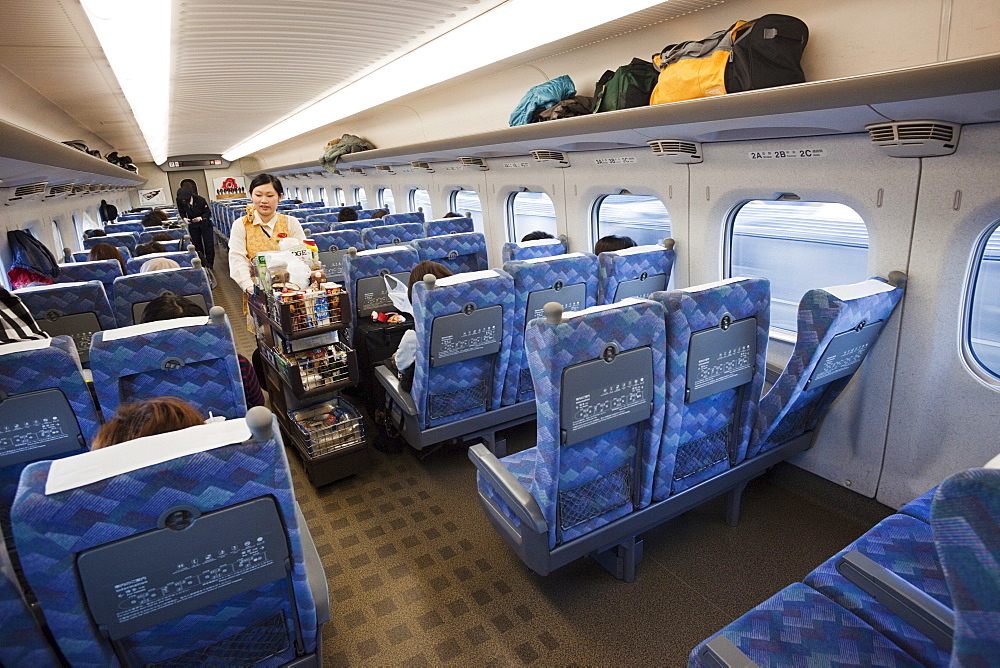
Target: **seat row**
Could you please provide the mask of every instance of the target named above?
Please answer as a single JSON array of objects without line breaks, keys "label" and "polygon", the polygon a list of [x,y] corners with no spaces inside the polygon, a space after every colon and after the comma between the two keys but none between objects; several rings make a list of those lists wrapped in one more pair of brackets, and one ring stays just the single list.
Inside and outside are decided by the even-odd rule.
[{"label": "seat row", "polygon": [[[145,228],[141,231],[107,231],[111,228],[110,224],[104,227],[107,232],[104,236],[87,237],[82,240],[83,250],[70,253],[73,260],[87,259],[86,255],[95,245],[104,243],[127,249],[130,254],[134,252],[137,245],[151,242],[154,236],[161,234],[166,234],[177,240],[174,248],[170,249],[168,243],[168,250],[181,250],[181,244],[185,244],[187,232],[181,229],[156,228],[152,227]],[[71,257],[66,257],[68,262]]]},{"label": "seat row", "polygon": [[[857,370],[902,296],[904,276],[894,273],[894,285],[881,279],[805,293],[800,306],[800,332],[789,362],[772,387],[763,395],[770,297],[767,279],[733,279],[565,313],[558,303],[545,304],[543,317],[528,320],[524,345],[537,411],[537,446],[500,459],[482,443],[469,450],[479,475],[479,500],[493,526],[533,571],[543,574],[591,552],[616,575],[630,581],[642,552],[635,536],[714,496],[729,493],[728,520],[735,524],[743,487],[768,467],[809,447],[812,429]],[[497,360],[487,370],[480,356],[469,361],[475,347],[486,345],[478,334],[485,329],[469,315],[510,303],[511,277],[494,269],[495,277],[462,275],[413,288],[418,350],[411,398],[422,426],[434,423],[435,401],[455,411],[480,394],[481,385],[492,380],[494,406],[498,406],[497,381],[506,357],[495,312],[491,341]],[[405,404],[403,393],[383,374],[393,400]],[[440,351],[465,350],[450,367]],[[491,292],[504,293],[507,300],[478,298]]]},{"label": "seat row", "polygon": [[996,665],[1000,652],[997,617],[1000,612],[1000,542],[1000,457],[983,467],[959,473],[883,521],[809,574],[802,582],[790,585],[697,646],[688,658],[690,666],[774,666],[796,664],[966,666]]},{"label": "seat row", "polygon": [[66,335],[72,337],[84,362],[88,361],[91,338],[100,331],[142,323],[146,305],[166,291],[191,299],[207,312],[214,304],[207,276],[198,258],[194,256],[186,267],[122,276],[120,266],[116,260],[73,263],[60,265],[59,282],[49,285],[22,289],[14,292],[22,301],[43,330],[50,335]]},{"label": "seat row", "polygon": [[12,535],[0,540],[0,548],[13,547],[24,572],[19,580],[7,549],[0,549],[0,625],[4,629],[0,660],[5,665],[321,665],[322,625],[331,618],[326,576],[307,525],[296,503],[285,450],[267,409],[257,407],[243,417],[145,438],[56,460],[39,461],[25,466],[11,511]]}]

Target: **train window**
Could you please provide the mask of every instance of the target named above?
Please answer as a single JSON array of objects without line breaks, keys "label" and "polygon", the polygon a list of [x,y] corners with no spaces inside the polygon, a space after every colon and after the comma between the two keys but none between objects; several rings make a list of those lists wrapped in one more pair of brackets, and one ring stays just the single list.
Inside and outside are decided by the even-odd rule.
[{"label": "train window", "polygon": [[63,255],[63,249],[66,247],[64,241],[61,231],[56,220],[54,220],[50,223],[52,230],[52,236],[55,246],[55,252],[54,254],[58,261],[62,261]]},{"label": "train window", "polygon": [[360,204],[362,207],[362,209],[368,209],[368,204],[367,195],[365,189],[362,187],[356,187],[354,191],[354,200],[356,204]]},{"label": "train window", "polygon": [[378,194],[379,206],[392,214],[396,213],[393,191],[388,188],[380,188]]},{"label": "train window", "polygon": [[306,200],[309,202],[313,202],[313,191],[311,187],[306,187],[305,192],[306,196]]},{"label": "train window", "polygon": [[334,190],[334,206],[345,206],[346,204],[343,188],[336,187]]},{"label": "train window", "polygon": [[322,201],[326,205],[328,204],[327,193],[325,186],[318,186],[318,195],[319,201]]},{"label": "train window", "polygon": [[798,304],[803,294],[810,289],[862,281],[867,277],[868,251],[868,234],[864,221],[854,210],[844,204],[816,202],[755,200],[745,203],[732,214],[729,250],[729,276],[766,276],[771,282],[771,328],[795,333]]},{"label": "train window", "polygon": [[523,191],[514,193],[509,197],[507,210],[508,232],[511,241],[518,241],[531,231],[543,231],[557,237],[554,206],[549,196],[543,192],[531,192]]},{"label": "train window", "polygon": [[430,198],[428,191],[424,189],[415,188],[410,190],[409,195],[409,207],[411,212],[422,211],[426,220],[433,219],[433,215]]},{"label": "train window", "polygon": [[598,199],[595,207],[596,229],[595,239],[610,235],[628,236],[639,245],[654,244],[671,236],[670,216],[664,205],[657,197],[634,195],[607,195]]},{"label": "train window", "polygon": [[484,227],[481,200],[475,190],[460,189],[452,192],[450,202],[450,210],[464,215],[469,214],[474,222],[474,229],[481,232],[484,231]]},{"label": "train window", "polygon": [[302,195],[301,194],[301,190],[298,186],[295,189],[295,198],[301,200]]},{"label": "train window", "polygon": [[996,225],[984,238],[980,245],[972,280],[972,287],[967,319],[968,327],[967,337],[969,348],[976,362],[994,376],[1000,377],[1000,329],[996,324],[1000,318],[1000,225]]}]

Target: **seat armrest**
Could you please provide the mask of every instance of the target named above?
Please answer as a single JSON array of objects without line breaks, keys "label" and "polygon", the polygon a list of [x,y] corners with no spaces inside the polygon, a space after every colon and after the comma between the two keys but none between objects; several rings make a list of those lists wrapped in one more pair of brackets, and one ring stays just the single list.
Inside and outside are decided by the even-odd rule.
[{"label": "seat armrest", "polygon": [[389,394],[394,403],[409,415],[414,416],[418,416],[417,408],[410,394],[402,390],[399,380],[388,368],[383,365],[375,366],[375,376]]},{"label": "seat armrest", "polygon": [[757,664],[725,636],[720,634],[711,640],[703,647],[699,658],[708,666],[715,668],[757,668]]},{"label": "seat armrest", "polygon": [[540,534],[548,534],[547,524],[538,503],[530,493],[484,444],[478,443],[469,449],[469,457],[479,472],[504,500],[525,526]]},{"label": "seat armrest", "polygon": [[[303,560],[306,572],[308,585],[312,593],[316,609],[317,626],[318,628],[330,620],[330,603],[328,582],[321,560],[305,519],[296,500],[295,505],[295,514],[299,529],[303,552]],[[316,651],[322,651],[319,646]]]},{"label": "seat armrest", "polygon": [[872,596],[892,612],[943,648],[950,651],[954,632],[954,614],[952,610],[899,576],[878,564],[857,550],[853,550],[837,560],[836,569],[850,582]]}]

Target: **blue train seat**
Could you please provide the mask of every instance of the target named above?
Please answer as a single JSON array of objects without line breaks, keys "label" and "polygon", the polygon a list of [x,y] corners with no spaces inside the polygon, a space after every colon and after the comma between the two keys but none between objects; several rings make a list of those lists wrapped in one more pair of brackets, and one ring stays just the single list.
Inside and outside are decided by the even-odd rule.
[{"label": "blue train seat", "polygon": [[44,634],[37,619],[26,600],[22,589],[18,581],[4,540],[0,536],[0,626],[3,630],[3,642],[0,642],[0,664],[7,666],[63,666],[63,662]]},{"label": "blue train seat", "polygon": [[770,282],[763,278],[734,278],[715,283],[667,292],[654,292],[651,298],[664,306],[668,355],[666,376],[668,415],[661,455],[656,464],[653,486],[653,499],[659,501],[731,469],[745,458],[766,373],[766,352],[770,321]]},{"label": "blue train seat", "polygon": [[55,641],[71,665],[319,665],[322,626],[329,618],[329,598],[325,575],[309,531],[297,506],[283,445],[271,429],[271,414],[258,406],[244,417],[135,440],[54,462],[37,462],[26,468],[11,515],[26,578],[46,618]]},{"label": "blue train seat", "polygon": [[139,233],[139,243],[149,243],[153,237],[159,234],[167,234],[179,242],[183,240],[186,235],[187,237],[187,231],[183,229],[166,229],[152,230],[148,228],[144,231]]},{"label": "blue train seat", "polygon": [[428,220],[424,222],[425,232],[426,237],[454,234],[472,233],[475,231],[473,219],[466,217],[452,217],[447,218]]},{"label": "blue train seat", "polygon": [[548,239],[520,242],[508,242],[503,245],[501,258],[503,262],[516,261],[566,254],[568,246],[564,236],[557,239]]},{"label": "blue train seat", "polygon": [[[380,208],[375,208],[373,209],[358,209],[357,211],[359,219],[371,219],[373,214],[384,210]],[[383,224],[380,219],[374,219],[380,223],[378,224]]]},{"label": "blue train seat", "polygon": [[408,223],[404,224],[390,224],[367,228],[362,231],[365,247],[370,249],[403,244],[416,239],[422,238],[424,234],[423,225],[419,223]]},{"label": "blue train seat", "polygon": [[450,234],[413,240],[411,244],[417,251],[421,261],[434,261],[440,263],[454,273],[458,273],[484,270],[488,268],[488,259],[485,235],[478,233],[464,233]]},{"label": "blue train seat", "polygon": [[110,233],[103,236],[95,237],[91,237],[83,239],[83,246],[85,250],[90,250],[96,245],[102,243],[106,243],[118,246],[126,246],[130,251],[134,251],[138,241],[138,234],[131,232],[121,232],[119,233]]},{"label": "blue train seat", "polygon": [[146,305],[166,291],[170,291],[177,295],[186,297],[208,311],[214,304],[207,277],[201,266],[200,260],[196,258],[192,261],[193,267],[167,270],[124,276],[114,280],[114,309],[117,322],[120,327],[141,323]]},{"label": "blue train seat", "polygon": [[162,396],[174,396],[188,401],[207,418],[211,415],[233,418],[245,413],[246,408],[241,375],[232,333],[221,306],[212,309],[210,317],[179,318],[120,328],[99,333],[94,337],[91,352],[91,365],[94,383],[101,409],[106,418],[113,416],[119,404]]},{"label": "blue train seat", "polygon": [[637,246],[623,250],[600,253],[599,258],[598,281],[598,304],[613,303],[629,297],[647,298],[653,292],[666,290],[669,283],[672,269],[676,256],[673,239],[665,239],[663,244]]},{"label": "blue train seat", "polygon": [[133,221],[121,221],[123,222],[111,223],[107,223],[104,228],[105,232],[110,235],[110,234],[123,232],[134,233],[141,233],[146,229],[141,222]]},{"label": "blue train seat", "polygon": [[320,261],[324,268],[329,280],[344,283],[345,277],[342,259],[347,253],[349,248],[363,249],[363,241],[360,233],[354,230],[342,230],[314,234],[311,237],[317,246]]},{"label": "blue train seat", "polygon": [[[616,563],[622,552],[642,551],[635,539],[637,531],[621,523],[651,502],[653,464],[660,449],[666,411],[665,397],[666,341],[663,308],[656,302],[635,299],[564,314],[558,304],[545,305],[545,319],[533,319],[528,326],[526,340],[532,377],[537,388],[537,445],[498,460],[480,444],[468,451],[478,470],[478,499],[493,527],[532,570],[543,575],[579,557],[598,551],[611,552]],[[627,565],[619,577],[633,581],[635,560],[626,558]]]},{"label": "blue train seat", "polygon": [[[72,255],[72,260],[77,263],[90,261],[89,256],[90,250],[88,250],[73,252]],[[117,250],[121,253],[123,260],[127,260],[131,258],[131,250],[125,246],[116,246]]]},{"label": "blue train seat", "polygon": [[511,358],[504,390],[504,405],[526,401],[532,401],[535,395],[524,342],[529,321],[541,317],[544,304],[551,302],[559,302],[565,311],[580,311],[595,305],[597,296],[597,257],[588,253],[574,253],[555,256],[544,256],[527,260],[504,262],[504,269],[514,279],[515,306],[514,317],[516,322],[511,351]]},{"label": "blue train seat", "polygon": [[807,291],[799,305],[797,340],[791,356],[780,376],[760,402],[758,416],[747,455],[753,456],[812,429],[829,406],[843,390],[877,339],[883,327],[903,295],[906,277],[902,272],[891,272],[888,280],[872,279],[855,284]]},{"label": "blue train seat", "polygon": [[374,227],[382,225],[382,219],[366,219],[362,220],[343,222],[334,222],[330,223],[330,231],[339,231],[352,230],[361,233],[365,230]]},{"label": "blue train seat", "polygon": [[929,524],[931,520],[930,513],[932,500],[937,490],[937,486],[928,491],[904,505],[899,511],[900,514],[912,516]]},{"label": "blue train seat", "polygon": [[424,213],[420,211],[416,212],[409,212],[384,215],[383,220],[385,225],[396,225],[414,223],[424,224],[425,220]]},{"label": "blue train seat", "polygon": [[59,264],[60,274],[55,280],[56,283],[71,283],[93,281],[100,281],[104,287],[109,300],[113,299],[113,285],[114,279],[123,275],[121,265],[115,260],[69,262]]},{"label": "blue train seat", "polygon": [[87,282],[61,283],[22,289],[14,292],[23,302],[42,330],[52,336],[64,335],[72,337],[82,363],[88,363],[91,338],[95,332],[114,328],[118,325],[102,282],[96,280]]},{"label": "blue train seat", "polygon": [[13,502],[21,471],[28,462],[62,457],[87,450],[101,423],[97,408],[84,379],[79,357],[72,339],[64,335],[48,339],[0,346],[0,467],[0,526],[8,533],[7,511]]},{"label": "blue train seat", "polygon": [[311,222],[307,223],[301,223],[302,228],[310,238],[315,234],[328,232],[330,227],[329,222]]},{"label": "blue train seat", "polygon": [[408,246],[393,246],[383,248],[346,254],[342,259],[345,277],[345,285],[350,301],[352,311],[350,336],[353,341],[353,324],[371,316],[372,311],[387,312],[396,310],[389,298],[383,275],[391,274],[407,286],[409,282],[410,272],[420,262],[416,250]]},{"label": "blue train seat", "polygon": [[132,275],[139,274],[142,266],[149,261],[158,258],[163,258],[170,259],[178,263],[182,267],[193,267],[192,261],[199,256],[193,249],[193,244],[190,250],[182,252],[151,253],[129,259],[126,263],[126,268],[127,274]]}]

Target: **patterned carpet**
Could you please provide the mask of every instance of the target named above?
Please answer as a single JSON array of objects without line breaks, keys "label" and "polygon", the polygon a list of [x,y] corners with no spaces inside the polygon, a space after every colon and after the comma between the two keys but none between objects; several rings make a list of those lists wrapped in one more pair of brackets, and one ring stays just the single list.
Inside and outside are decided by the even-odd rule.
[{"label": "patterned carpet", "polygon": [[[330,586],[332,619],[324,628],[323,656],[327,665],[648,665],[681,666],[693,646],[750,608],[806,574],[890,513],[890,509],[787,464],[778,466],[746,488],[740,525],[732,529],[725,524],[721,499],[707,504],[645,534],[645,558],[632,585],[618,581],[590,559],[581,559],[546,577],[531,573],[491,528],[476,500],[475,471],[463,448],[452,446],[421,460],[410,451],[392,457],[376,452],[368,470],[316,490],[309,484],[297,453],[288,449],[297,496],[323,561]],[[221,247],[215,270],[220,284],[213,297],[230,315],[240,352],[249,357],[255,342],[242,324],[239,288],[230,279]],[[507,434],[510,452],[531,446],[535,440],[533,423]]]}]

